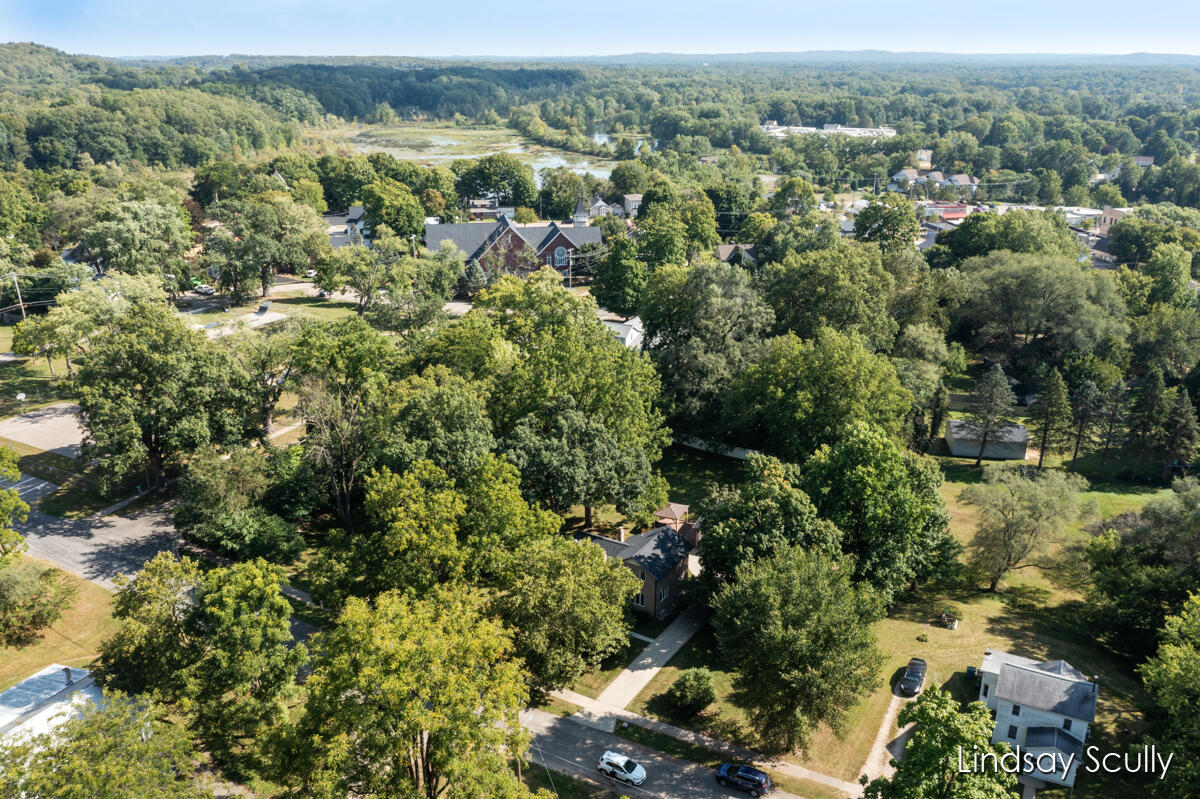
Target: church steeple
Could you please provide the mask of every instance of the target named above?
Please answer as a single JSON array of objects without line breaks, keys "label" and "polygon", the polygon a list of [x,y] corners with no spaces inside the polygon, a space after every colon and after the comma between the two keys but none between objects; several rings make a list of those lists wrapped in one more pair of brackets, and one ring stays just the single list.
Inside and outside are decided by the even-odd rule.
[{"label": "church steeple", "polygon": [[573,224],[576,226],[587,226],[589,219],[589,211],[584,199],[583,193],[581,191],[578,198],[573,217]]}]

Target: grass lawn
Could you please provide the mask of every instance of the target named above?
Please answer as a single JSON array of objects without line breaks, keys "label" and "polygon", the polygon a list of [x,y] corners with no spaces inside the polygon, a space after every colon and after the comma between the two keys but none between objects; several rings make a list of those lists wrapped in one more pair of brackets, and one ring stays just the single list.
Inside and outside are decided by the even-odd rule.
[{"label": "grass lawn", "polygon": [[557,795],[558,799],[617,799],[617,795],[606,789],[573,777],[556,772],[549,773],[541,764],[531,762],[525,766],[522,775],[522,782],[534,791],[543,789]]},{"label": "grass lawn", "polygon": [[542,701],[532,704],[535,708],[554,715],[562,717],[569,716],[581,709],[578,705],[559,698],[547,695]]},{"label": "grass lawn", "polygon": [[625,648],[610,656],[603,661],[600,670],[585,674],[575,685],[571,686],[572,690],[591,698],[596,698],[612,681],[648,644],[637,639],[630,638]]},{"label": "grass lawn", "polygon": [[77,592],[72,605],[58,622],[43,632],[41,639],[23,648],[0,648],[0,690],[6,689],[53,663],[77,667],[85,667],[94,660],[100,643],[115,631],[117,624],[112,615],[112,596],[105,588],[61,571],[61,577],[76,586]]},{"label": "grass lawn", "polygon": [[300,295],[275,298],[272,301],[272,310],[283,312],[291,316],[301,317],[305,316],[325,321],[336,321],[357,315],[357,305],[352,302]]},{"label": "grass lawn", "polygon": [[[45,358],[31,358],[19,361],[0,363],[0,417],[6,417],[49,404],[69,399],[61,380],[51,378]],[[56,375],[66,376],[66,361],[59,360],[54,362]],[[19,392],[25,395],[24,403],[16,399]]]},{"label": "grass lawn", "polygon": [[658,467],[669,483],[671,501],[692,505],[698,504],[710,490],[720,485],[740,483],[742,479],[742,463],[736,459],[704,452],[679,445],[674,445],[665,449]]},{"label": "grass lawn", "polygon": [[634,621],[633,632],[652,638],[657,638],[683,611],[685,606],[681,605],[662,619],[653,618],[646,614],[634,613]]}]

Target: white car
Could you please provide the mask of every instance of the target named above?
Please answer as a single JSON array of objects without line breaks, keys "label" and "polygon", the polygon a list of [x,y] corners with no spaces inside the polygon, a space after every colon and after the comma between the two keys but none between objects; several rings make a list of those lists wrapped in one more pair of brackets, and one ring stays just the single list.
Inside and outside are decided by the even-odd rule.
[{"label": "white car", "polygon": [[625,755],[611,751],[607,751],[601,756],[597,767],[599,771],[617,780],[623,781],[631,785],[638,786],[644,783],[648,775],[644,767]]},{"label": "white car", "polygon": [[314,279],[317,275],[317,270],[313,269],[310,269],[305,272],[305,277],[309,279]]},{"label": "white car", "polygon": [[207,284],[201,284],[195,288],[196,293],[207,296],[215,294],[215,289],[211,286]]}]

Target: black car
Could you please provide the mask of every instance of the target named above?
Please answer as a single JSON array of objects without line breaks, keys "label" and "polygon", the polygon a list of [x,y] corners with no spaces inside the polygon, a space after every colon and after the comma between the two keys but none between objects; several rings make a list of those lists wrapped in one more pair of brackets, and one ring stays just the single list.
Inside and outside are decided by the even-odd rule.
[{"label": "black car", "polygon": [[899,690],[903,695],[911,697],[921,692],[927,669],[926,661],[919,658],[912,658],[909,663],[899,683]]},{"label": "black car", "polygon": [[769,776],[760,770],[744,765],[723,764],[716,770],[716,781],[723,787],[734,787],[744,791],[753,797],[765,795],[771,790],[772,784]]}]

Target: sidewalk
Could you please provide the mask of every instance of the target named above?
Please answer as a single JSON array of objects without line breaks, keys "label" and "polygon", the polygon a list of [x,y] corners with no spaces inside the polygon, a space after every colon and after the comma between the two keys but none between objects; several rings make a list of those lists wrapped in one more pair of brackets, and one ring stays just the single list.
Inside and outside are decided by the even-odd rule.
[{"label": "sidewalk", "polygon": [[599,704],[623,709],[629,705],[667,663],[707,621],[708,611],[697,603],[689,607],[640,653],[637,658],[612,681],[596,699]]}]

